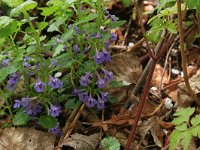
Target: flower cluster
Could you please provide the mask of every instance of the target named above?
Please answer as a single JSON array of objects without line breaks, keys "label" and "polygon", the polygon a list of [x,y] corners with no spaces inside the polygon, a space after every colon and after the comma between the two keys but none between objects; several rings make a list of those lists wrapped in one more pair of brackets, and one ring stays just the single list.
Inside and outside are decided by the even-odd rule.
[{"label": "flower cluster", "polygon": [[[63,86],[63,83],[60,79],[52,77],[51,75],[48,83],[48,85],[53,89],[57,89]],[[35,85],[34,86],[35,90],[40,93],[41,92],[43,92],[45,88],[46,85],[45,84],[39,77]]]},{"label": "flower cluster", "polygon": [[20,75],[21,77],[20,73],[14,73],[10,75],[9,78],[7,82],[7,89],[11,91],[13,91],[16,85],[20,79]]},{"label": "flower cluster", "polygon": [[15,100],[15,102],[13,106],[13,108],[20,108],[20,107],[24,108],[24,111],[30,116],[36,116],[40,113],[42,112],[42,107],[40,103],[38,102],[33,101],[34,99],[35,98],[30,98],[26,97],[28,98],[23,98],[20,100]]}]

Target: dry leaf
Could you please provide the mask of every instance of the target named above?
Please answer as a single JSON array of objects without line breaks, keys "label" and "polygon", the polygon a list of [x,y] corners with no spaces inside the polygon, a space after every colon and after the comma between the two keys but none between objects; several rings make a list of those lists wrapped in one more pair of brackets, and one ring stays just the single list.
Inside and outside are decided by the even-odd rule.
[{"label": "dry leaf", "polygon": [[159,124],[159,117],[155,116],[152,116],[152,117],[147,120],[148,121],[143,121],[138,127],[138,132],[141,136],[141,140],[145,140],[144,139],[148,131],[151,131],[151,134],[153,138],[156,145],[160,147],[164,146],[163,145],[162,139],[163,135],[162,133],[162,129]]},{"label": "dry leaf", "polygon": [[99,141],[99,134],[97,133],[93,134],[89,136],[84,135],[76,133],[74,134],[72,134],[70,138],[64,139],[62,144],[60,145],[62,146],[66,146],[74,148],[74,150],[95,150],[95,148],[97,145]]},{"label": "dry leaf", "polygon": [[3,129],[0,129],[0,150],[53,150],[54,148],[55,137],[49,133],[47,133],[37,130],[33,128],[7,128]]},{"label": "dry leaf", "polygon": [[[190,96],[187,92],[188,91],[185,86],[185,83],[183,82],[178,85],[179,86],[178,95],[178,106],[181,107],[189,107],[194,101],[195,100],[191,97]],[[190,85],[195,94],[198,94],[200,91],[200,70],[198,70],[196,74],[190,79],[189,80]]]}]

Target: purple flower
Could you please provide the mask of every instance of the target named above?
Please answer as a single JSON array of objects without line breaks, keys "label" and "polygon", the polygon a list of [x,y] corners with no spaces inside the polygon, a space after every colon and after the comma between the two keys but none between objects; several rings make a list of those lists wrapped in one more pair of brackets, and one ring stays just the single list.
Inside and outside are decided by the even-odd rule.
[{"label": "purple flower", "polygon": [[104,48],[102,54],[104,58],[105,63],[106,62],[109,62],[111,58],[109,57],[111,57],[109,52],[105,49]]},{"label": "purple flower", "polygon": [[40,80],[42,79],[38,79],[34,87],[37,92],[43,92],[45,88],[45,83]]},{"label": "purple flower", "polygon": [[76,34],[80,34],[80,31],[78,27],[76,25],[74,29],[74,30]]},{"label": "purple flower", "polygon": [[20,108],[21,106],[21,100],[15,100],[15,102],[13,106],[13,108]]},{"label": "purple flower", "polygon": [[94,32],[90,34],[90,37],[94,37],[98,34],[95,32]]},{"label": "purple flower", "polygon": [[80,49],[76,43],[74,46],[73,44],[73,48],[74,52],[79,53],[80,51]]},{"label": "purple flower", "polygon": [[97,84],[98,88],[104,88],[106,85],[105,81],[97,74],[98,78]]},{"label": "purple flower", "polygon": [[20,77],[20,73],[13,73],[13,74],[9,76],[9,80],[8,81],[12,83],[15,83],[19,81]]},{"label": "purple flower", "polygon": [[9,76],[9,80],[7,82],[7,86],[8,90],[13,91],[16,85],[16,84],[20,79],[20,74],[19,73],[15,73]]},{"label": "purple flower", "polygon": [[108,100],[108,92],[100,92],[101,96],[101,99],[105,102],[109,101]]},{"label": "purple flower", "polygon": [[102,37],[102,35],[98,34],[95,36],[97,39],[101,39]]},{"label": "purple flower", "polygon": [[24,108],[26,113],[31,116],[35,116],[42,112],[42,106],[38,103],[33,104],[35,103],[30,103]]},{"label": "purple flower", "polygon": [[104,69],[103,68],[104,78],[107,82],[109,82],[113,81],[113,72],[112,71],[108,71]]},{"label": "purple flower", "polygon": [[97,49],[96,53],[97,54],[93,57],[96,63],[98,64],[102,64],[104,60],[104,56],[102,52],[99,52]]},{"label": "purple flower", "polygon": [[105,106],[105,101],[99,97],[99,96],[98,94],[97,107],[99,109],[103,109]]},{"label": "purple flower", "polygon": [[72,24],[69,24],[68,27],[69,30],[72,26]]},{"label": "purple flower", "polygon": [[31,65],[27,62],[23,62],[23,66],[26,68],[31,68]]},{"label": "purple flower", "polygon": [[13,91],[15,87],[16,84],[12,82],[9,82],[8,80],[7,84],[7,88],[9,91]]},{"label": "purple flower", "polygon": [[58,61],[56,60],[54,60],[50,63],[49,67],[51,68],[56,67]]},{"label": "purple flower", "polygon": [[115,33],[111,33],[111,38],[109,39],[113,42],[117,40],[117,35]]},{"label": "purple flower", "polygon": [[51,116],[55,117],[59,116],[62,111],[61,109],[62,109],[61,105],[57,104],[53,105],[51,105],[49,112]]},{"label": "purple flower", "polygon": [[86,54],[89,52],[89,51],[91,47],[90,45],[89,47],[88,47],[81,53]]},{"label": "purple flower", "polygon": [[62,135],[62,132],[60,128],[59,123],[57,123],[57,126],[48,130],[48,131],[52,133],[58,138]]},{"label": "purple flower", "polygon": [[115,15],[110,15],[110,18],[111,22],[115,22],[117,19]]},{"label": "purple flower", "polygon": [[85,103],[87,106],[87,107],[91,108],[94,107],[97,102],[96,99],[94,99],[91,95],[91,93],[88,99]]},{"label": "purple flower", "polygon": [[56,42],[59,43],[63,43],[61,42],[63,41],[58,38],[56,38]]},{"label": "purple flower", "polygon": [[50,75],[50,80],[48,84],[50,86],[54,89],[57,89],[63,86],[63,82],[59,79],[58,78],[54,78],[51,76]]},{"label": "purple flower", "polygon": [[23,98],[22,98],[20,103],[22,106],[22,107],[26,108],[31,102],[33,99],[34,98],[30,98],[27,97]]},{"label": "purple flower", "polygon": [[75,89],[72,91],[72,95],[75,96],[77,96],[84,91],[76,89]]},{"label": "purple flower", "polygon": [[8,65],[9,59],[5,59],[1,61],[3,62],[1,63],[3,67],[7,67]]},{"label": "purple flower", "polygon": [[86,102],[89,98],[88,93],[84,92],[82,92],[78,94],[80,102],[81,101],[82,102]]},{"label": "purple flower", "polygon": [[80,85],[85,86],[89,85],[87,84],[91,82],[93,75],[89,72],[88,72],[84,75],[86,76],[81,76],[80,81],[79,79]]}]

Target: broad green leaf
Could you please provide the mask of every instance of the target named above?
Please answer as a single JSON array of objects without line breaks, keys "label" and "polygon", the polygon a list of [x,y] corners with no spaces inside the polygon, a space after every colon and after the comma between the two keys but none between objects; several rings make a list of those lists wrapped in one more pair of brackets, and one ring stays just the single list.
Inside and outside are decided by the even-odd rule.
[{"label": "broad green leaf", "polygon": [[186,0],[186,5],[187,3],[188,8],[192,9],[196,9],[197,12],[200,13],[200,0]]},{"label": "broad green leaf", "polygon": [[80,18],[82,19],[78,21],[74,24],[77,25],[78,25],[82,23],[88,22],[92,20],[93,20],[98,17],[98,14],[94,13],[90,13],[90,14],[82,18]]},{"label": "broad green leaf", "polygon": [[15,20],[7,16],[1,16],[0,19],[0,29],[4,28],[10,24]]},{"label": "broad green leaf", "polygon": [[61,37],[62,40],[65,41],[66,41],[72,38],[74,34],[74,30],[72,29],[70,29],[66,31]]},{"label": "broad green leaf", "polygon": [[81,101],[77,101],[76,99],[70,99],[72,100],[68,100],[65,104],[65,109],[74,109],[78,107],[78,105],[79,107],[81,103],[79,102]]},{"label": "broad green leaf", "polygon": [[175,125],[179,125],[185,122],[188,123],[189,119],[190,116],[194,113],[195,109],[196,108],[192,108],[188,107],[189,108],[182,108],[178,110],[174,113],[174,116],[177,118],[174,118],[173,122]]},{"label": "broad green leaf", "polygon": [[41,125],[43,125],[41,126],[48,129],[53,128],[57,125],[57,119],[49,115],[47,116],[40,116],[39,120],[38,120],[40,124]]},{"label": "broad green leaf", "polygon": [[49,7],[39,8],[39,10],[43,10],[42,11],[41,15],[46,16],[48,16],[52,14],[62,7],[62,5],[58,4],[60,5],[54,5]]},{"label": "broad green leaf", "polygon": [[1,1],[5,3],[10,7],[16,7],[22,3],[23,3],[23,0],[3,0]]},{"label": "broad green leaf", "polygon": [[60,44],[56,46],[58,47],[55,48],[54,54],[53,52],[53,57],[57,56],[58,55],[63,51],[64,51],[64,49],[65,45]]},{"label": "broad green leaf", "polygon": [[200,114],[197,115],[191,119],[191,124],[194,126],[199,125],[200,127]]},{"label": "broad green leaf", "polygon": [[172,21],[168,21],[164,24],[166,24],[165,27],[166,25],[166,29],[172,33],[176,34],[177,32],[176,26],[175,23],[170,22]]},{"label": "broad green leaf", "polygon": [[111,22],[110,28],[113,29],[119,27],[125,23],[127,22],[124,20],[120,21]]},{"label": "broad green leaf", "polygon": [[16,32],[18,27],[19,27],[20,23],[18,21],[11,18],[7,16],[1,16],[0,19],[0,34],[1,32],[0,37],[1,38],[7,37],[11,35],[15,32]]},{"label": "broad green leaf", "polygon": [[107,150],[119,150],[120,148],[120,144],[118,140],[114,137],[107,137],[101,140],[101,145]]},{"label": "broad green leaf", "polygon": [[11,65],[13,66],[9,66],[5,68],[0,69],[0,82],[1,82],[9,75],[17,71],[18,69],[16,65]]},{"label": "broad green leaf", "polygon": [[18,112],[17,112],[15,116],[14,115],[12,122],[14,123],[12,124],[18,126],[21,125],[26,125],[27,123],[30,119],[30,117],[28,116],[29,115],[24,112],[20,112],[22,111]]},{"label": "broad green leaf", "polygon": [[26,11],[33,9],[37,6],[37,2],[30,0],[28,0],[26,1],[15,8],[11,10],[10,15],[12,16],[16,16],[20,14],[21,12]]},{"label": "broad green leaf", "polygon": [[48,26],[48,22],[39,22],[38,27],[41,31],[47,27]]}]

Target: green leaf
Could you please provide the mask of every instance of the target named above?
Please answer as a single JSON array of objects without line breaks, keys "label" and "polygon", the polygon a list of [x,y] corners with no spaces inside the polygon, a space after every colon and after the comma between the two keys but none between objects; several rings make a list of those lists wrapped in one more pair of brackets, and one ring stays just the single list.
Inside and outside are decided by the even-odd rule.
[{"label": "green leaf", "polygon": [[119,150],[120,148],[120,144],[118,140],[114,137],[107,137],[101,140],[101,145],[107,150]]},{"label": "green leaf", "polygon": [[194,136],[199,138],[200,140],[200,126],[195,126],[191,127],[190,131],[191,129],[191,134]]},{"label": "green leaf", "polygon": [[73,37],[74,33],[74,30],[72,29],[70,29],[66,31],[61,37],[62,40],[65,41],[66,41]]},{"label": "green leaf", "polygon": [[19,68],[15,65],[11,65],[13,66],[9,66],[5,68],[0,69],[0,82],[1,82],[9,75],[17,71],[18,69]]},{"label": "green leaf", "polygon": [[172,132],[170,139],[170,145],[169,150],[175,150],[178,146],[181,139],[181,132],[176,130]]},{"label": "green leaf", "polygon": [[64,45],[61,44],[57,45],[53,54],[53,58],[54,57],[58,55],[63,51],[64,51],[64,49],[65,45]]},{"label": "green leaf", "polygon": [[123,4],[127,7],[129,7],[131,4],[131,0],[122,0]]},{"label": "green leaf", "polygon": [[112,81],[109,85],[112,87],[123,87],[124,85],[122,81],[118,81],[114,80],[116,81]]},{"label": "green leaf", "polygon": [[49,115],[47,116],[40,116],[39,121],[38,119],[39,122],[42,126],[43,127],[48,129],[53,128],[57,125],[57,119]]},{"label": "green leaf", "polygon": [[78,107],[78,105],[79,107],[81,103],[79,102],[81,101],[77,101],[76,99],[70,99],[72,100],[68,100],[65,104],[65,109],[74,109]]},{"label": "green leaf", "polygon": [[113,22],[110,24],[110,28],[113,29],[119,27],[125,23],[127,22],[124,20],[121,21],[117,21]]},{"label": "green leaf", "polygon": [[182,108],[178,110],[174,113],[174,115],[176,118],[172,121],[175,125],[179,125],[185,122],[188,123],[189,121],[189,117],[194,113],[195,109],[196,108],[187,107],[189,108]]},{"label": "green leaf", "polygon": [[15,116],[14,115],[12,122],[14,123],[12,124],[18,126],[21,125],[26,125],[27,123],[30,119],[30,117],[28,116],[29,115],[24,112],[20,111],[18,112],[17,112]]},{"label": "green leaf", "polygon": [[22,2],[23,4],[23,0],[1,0],[8,5],[10,7],[15,7],[21,4]]},{"label": "green leaf", "polygon": [[7,16],[1,16],[0,19],[0,34],[1,32],[0,37],[1,38],[7,37],[11,35],[15,32],[16,32],[18,27],[20,24],[18,21],[11,18]]},{"label": "green leaf", "polygon": [[176,34],[177,32],[176,26],[174,22],[173,24],[172,22],[168,20],[168,22],[167,20],[165,24],[167,25],[165,25],[167,30],[171,32],[172,33]]},{"label": "green leaf", "polygon": [[181,145],[182,145],[184,150],[188,150],[188,147],[190,143],[192,136],[192,135],[190,131],[187,131],[183,133],[182,136]]},{"label": "green leaf", "polygon": [[192,126],[196,126],[200,124],[200,114],[197,115],[191,119],[191,122]]},{"label": "green leaf", "polygon": [[20,14],[21,12],[26,11],[33,9],[37,6],[37,2],[30,0],[28,0],[26,1],[15,8],[11,10],[10,15],[12,16],[16,16]]},{"label": "green leaf", "polygon": [[196,9],[197,12],[200,13],[200,0],[187,0],[186,3],[188,7],[188,8],[192,9]]},{"label": "green leaf", "polygon": [[41,31],[42,30],[44,29],[48,26],[48,22],[39,22],[38,27]]},{"label": "green leaf", "polygon": [[39,10],[43,10],[42,11],[41,15],[46,16],[48,16],[52,14],[62,7],[62,5],[58,4],[60,5],[54,5],[50,7],[39,8]]},{"label": "green leaf", "polygon": [[81,23],[85,23],[90,21],[93,20],[98,17],[98,14],[94,13],[90,13],[90,14],[82,18],[74,24],[76,25],[74,26],[81,24]]},{"label": "green leaf", "polygon": [[181,131],[186,131],[188,128],[186,124],[187,123],[184,123],[180,125],[175,127],[176,130]]}]

